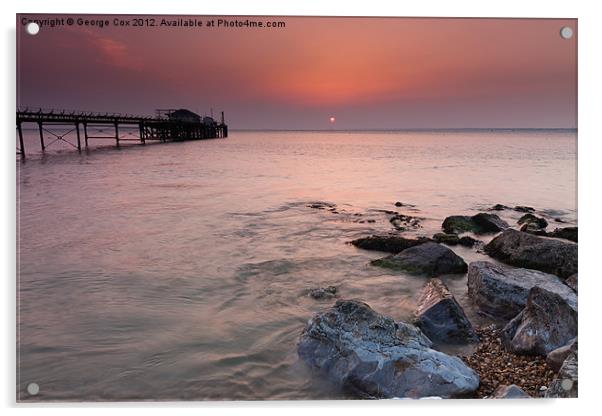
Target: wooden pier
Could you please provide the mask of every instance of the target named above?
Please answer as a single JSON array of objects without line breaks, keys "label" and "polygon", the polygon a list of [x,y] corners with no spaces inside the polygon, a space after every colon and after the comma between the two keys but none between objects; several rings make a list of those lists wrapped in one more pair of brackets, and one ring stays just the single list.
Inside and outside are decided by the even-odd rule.
[{"label": "wooden pier", "polygon": [[[156,117],[145,117],[119,114],[80,112],[72,112],[52,110],[36,110],[25,109],[16,111],[16,123],[18,138],[17,152],[24,159],[26,155],[23,137],[23,124],[35,124],[39,133],[40,145],[43,153],[48,145],[45,140],[45,133],[51,135],[55,138],[50,144],[60,140],[67,142],[81,152],[83,146],[87,149],[91,140],[112,140],[118,148],[122,142],[129,141],[138,142],[143,145],[148,141],[156,141],[160,142],[224,138],[228,137],[228,128],[224,121],[224,112],[221,113],[221,121],[217,122],[211,117],[201,117],[187,110],[159,110]],[[61,135],[49,130],[54,126],[72,128],[68,131]],[[90,128],[103,131],[108,129],[110,134],[100,135],[90,135]],[[124,129],[135,130],[135,134],[130,133],[126,135],[120,133],[120,128]],[[64,138],[68,134],[74,135],[75,143],[71,143]]]}]

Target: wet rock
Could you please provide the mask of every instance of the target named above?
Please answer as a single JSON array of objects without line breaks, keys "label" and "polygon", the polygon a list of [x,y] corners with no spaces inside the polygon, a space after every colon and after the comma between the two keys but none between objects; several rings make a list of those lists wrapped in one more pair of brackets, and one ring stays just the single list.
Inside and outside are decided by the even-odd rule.
[{"label": "wet rock", "polygon": [[309,365],[354,395],[364,398],[382,398],[405,397],[413,398],[437,396],[445,398],[467,396],[479,387],[478,375],[459,359],[431,349],[431,342],[414,326],[401,322],[397,323],[390,318],[379,314],[363,302],[352,300],[341,300],[328,310],[317,314],[309,321],[302,334],[298,346],[299,357]]},{"label": "wet rock", "polygon": [[433,277],[445,274],[462,273],[466,272],[467,266],[464,260],[447,247],[433,242],[428,242],[404,250],[398,254],[372,261],[372,265],[403,271],[412,274],[422,274]]},{"label": "wet rock", "polygon": [[514,210],[518,212],[523,212],[527,213],[534,212],[535,210],[534,208],[527,206],[516,206],[515,205]]},{"label": "wet rock", "polygon": [[566,284],[577,293],[578,293],[578,274],[576,273],[567,278],[565,281]]},{"label": "wet rock", "polygon": [[558,372],[562,366],[567,357],[573,352],[577,351],[578,347],[578,343],[577,338],[573,338],[569,343],[550,352],[548,354],[546,357],[546,362],[554,371]]},{"label": "wet rock", "polygon": [[519,387],[514,384],[510,385],[504,385],[500,386],[496,389],[491,397],[493,399],[515,399],[532,398],[525,392]]},{"label": "wet rock", "polygon": [[493,239],[490,243],[485,246],[485,252],[492,257],[514,266],[538,270],[554,274],[562,278],[566,278],[577,272],[577,248],[576,244],[536,236],[509,228]]},{"label": "wet rock", "polygon": [[309,296],[317,300],[331,299],[335,297],[336,297],[337,291],[337,287],[333,286],[323,287],[318,288],[314,288],[309,290]]},{"label": "wet rock", "polygon": [[432,238],[436,242],[445,244],[450,245],[455,245],[459,244],[459,238],[457,234],[436,233]]},{"label": "wet rock", "polygon": [[493,317],[506,320],[512,319],[523,310],[527,303],[530,290],[536,286],[541,287],[567,298],[574,298],[574,292],[567,286],[557,276],[534,270],[519,268],[512,268],[484,261],[471,262],[468,268],[468,295],[479,308],[480,310]]},{"label": "wet rock", "polygon": [[327,202],[320,201],[312,203],[311,203],[306,206],[310,208],[323,210],[326,209],[336,209],[336,204],[331,203]]},{"label": "wet rock", "polygon": [[518,221],[518,225],[529,225],[535,229],[543,229],[547,227],[548,223],[546,219],[542,217],[539,217],[530,213],[527,213],[521,217]]},{"label": "wet rock", "polygon": [[520,231],[523,232],[538,236],[548,236],[548,232],[531,223],[525,223],[527,224],[523,224],[520,228]]},{"label": "wet rock", "polygon": [[473,216],[449,216],[443,221],[442,228],[446,234],[457,234],[465,232],[473,232],[478,234],[482,234],[501,231],[510,227],[509,225],[495,214],[485,213],[480,213]]},{"label": "wet rock", "polygon": [[468,247],[473,247],[476,245],[481,245],[482,243],[481,241],[473,238],[469,236],[462,236],[461,238],[460,236],[458,243],[463,246]]},{"label": "wet rock", "polygon": [[415,314],[416,317],[414,323],[432,341],[438,344],[451,343],[456,344],[469,343],[479,341],[476,333],[461,307],[444,283],[439,279],[435,278],[430,280],[420,293]]},{"label": "wet rock", "polygon": [[398,236],[384,235],[373,235],[371,236],[357,239],[350,242],[350,244],[362,249],[386,252],[396,254],[408,248],[416,246],[424,243],[430,241],[428,238],[422,238],[412,239]]},{"label": "wet rock", "polygon": [[446,234],[456,234],[466,232],[475,231],[476,226],[473,222],[470,216],[457,216],[450,216],[445,218],[442,224],[442,228]]},{"label": "wet rock", "polygon": [[396,214],[389,219],[389,220],[392,225],[398,230],[403,231],[409,228],[419,228],[421,227],[419,218],[407,215],[401,214]]},{"label": "wet rock", "polygon": [[545,394],[545,398],[574,398],[578,397],[578,351],[573,351],[565,360],[557,376],[550,385]]},{"label": "wet rock", "polygon": [[496,211],[500,211],[508,209],[510,209],[511,208],[502,204],[496,204],[490,209]]},{"label": "wet rock", "polygon": [[502,332],[504,346],[510,351],[518,354],[537,355],[545,356],[555,349],[565,345],[577,336],[577,297],[571,290],[571,296],[562,296],[537,286],[531,289],[525,308],[513,319],[506,326]]},{"label": "wet rock", "polygon": [[480,233],[498,232],[509,228],[509,224],[508,224],[498,216],[494,214],[486,213],[480,213],[473,216],[472,220],[477,226]]},{"label": "wet rock", "polygon": [[567,227],[563,228],[557,228],[553,231],[548,233],[548,237],[560,238],[572,241],[576,243],[578,242],[578,227]]}]

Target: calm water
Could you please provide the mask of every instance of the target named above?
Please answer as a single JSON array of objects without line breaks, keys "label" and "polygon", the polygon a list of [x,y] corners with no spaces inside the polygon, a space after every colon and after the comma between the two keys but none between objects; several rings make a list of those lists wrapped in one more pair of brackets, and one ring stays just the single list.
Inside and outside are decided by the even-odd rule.
[{"label": "calm water", "polygon": [[[310,374],[296,354],[296,341],[309,316],[332,303],[308,298],[307,288],[336,284],[342,298],[360,298],[379,311],[398,319],[411,319],[417,293],[427,280],[374,268],[367,263],[383,254],[359,250],[345,243],[357,237],[393,230],[386,215],[375,210],[390,209],[424,218],[423,228],[406,234],[433,235],[446,215],[476,212],[495,203],[530,205],[574,224],[576,220],[576,132],[543,131],[468,131],[460,132],[347,133],[335,132],[232,132],[229,139],[97,150],[79,155],[65,147],[56,154],[17,162],[20,218],[19,337],[19,388],[22,400],[32,400],[24,391],[29,382],[40,384],[39,400],[300,399],[345,397],[334,387]],[[465,276],[448,276],[444,278],[474,321],[482,322],[467,300]],[[307,208],[314,200],[336,203],[341,214]],[[452,248],[468,261],[485,258],[471,249]],[[506,210],[500,214],[513,224],[521,214]],[[415,211],[392,206],[395,200],[416,205]],[[26,141],[32,151],[37,141],[32,131]]]}]

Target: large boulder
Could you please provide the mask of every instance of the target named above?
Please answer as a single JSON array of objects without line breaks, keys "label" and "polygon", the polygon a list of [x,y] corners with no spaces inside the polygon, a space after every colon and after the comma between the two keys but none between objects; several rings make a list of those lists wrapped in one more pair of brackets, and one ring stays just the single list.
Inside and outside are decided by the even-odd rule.
[{"label": "large boulder", "polygon": [[493,399],[517,399],[530,398],[530,396],[523,390],[519,387],[514,384],[509,385],[503,385],[498,387],[493,393],[491,397]]},{"label": "large boulder", "polygon": [[417,304],[417,308],[415,312],[416,317],[414,322],[430,340],[438,344],[450,343],[457,344],[474,342],[479,341],[476,333],[461,307],[444,283],[439,279],[435,278],[430,280],[421,292]]},{"label": "large boulder", "polygon": [[574,398],[578,397],[578,351],[573,351],[565,360],[556,378],[555,378],[546,392],[545,397],[548,398]]},{"label": "large boulder", "polygon": [[478,234],[482,234],[501,231],[510,227],[509,225],[495,214],[485,213],[480,213],[473,216],[458,216],[460,215],[446,217],[443,222],[442,228],[446,234],[456,234],[466,232],[473,232]]},{"label": "large boulder", "polygon": [[555,371],[559,371],[563,364],[566,359],[571,353],[577,351],[578,347],[578,343],[577,338],[573,338],[569,343],[550,352],[548,354],[546,357],[546,363]]},{"label": "large boulder", "polygon": [[371,261],[373,265],[403,271],[412,274],[421,274],[433,277],[445,274],[461,273],[465,273],[467,269],[467,265],[462,258],[457,255],[451,250],[443,245],[432,242],[428,242],[407,249],[398,254]]},{"label": "large boulder", "polygon": [[556,276],[535,270],[509,267],[484,261],[471,262],[468,268],[468,293],[470,297],[480,310],[493,317],[506,320],[511,319],[521,312],[526,305],[530,289],[536,286],[541,287],[565,297],[574,297],[574,292]]},{"label": "large boulder", "polygon": [[430,348],[431,342],[419,329],[412,325],[395,321],[374,311],[365,303],[354,300],[340,300],[331,308],[314,316],[310,319],[301,336],[298,346],[298,353],[301,359],[349,392],[359,397],[370,398],[383,398],[406,397],[414,398],[436,396],[446,398],[467,396],[479,387],[479,376],[461,360]]},{"label": "large boulder", "polygon": [[576,244],[557,240],[540,237],[512,229],[507,229],[485,246],[485,252],[492,257],[514,266],[538,270],[566,278],[577,272],[577,255],[578,249]]},{"label": "large boulder", "polygon": [[577,307],[577,296],[571,291],[572,296],[562,296],[537,286],[531,289],[525,308],[513,319],[506,326],[502,332],[502,340],[505,347],[510,351],[518,354],[537,355],[545,356],[552,351],[566,344],[577,336],[577,322],[578,318]]},{"label": "large boulder", "polygon": [[350,242],[350,244],[362,249],[386,252],[396,254],[408,248],[430,241],[428,238],[422,238],[412,239],[398,236],[386,235],[373,235],[371,236],[357,239]]}]

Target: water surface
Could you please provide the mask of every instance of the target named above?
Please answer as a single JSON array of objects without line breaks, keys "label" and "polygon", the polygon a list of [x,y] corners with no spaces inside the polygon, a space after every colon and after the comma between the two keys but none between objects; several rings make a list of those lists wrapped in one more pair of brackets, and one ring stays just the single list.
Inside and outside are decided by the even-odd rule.
[{"label": "water surface", "polygon": [[[31,381],[39,384],[41,400],[130,400],[313,399],[344,398],[344,394],[311,373],[297,357],[295,345],[307,319],[333,301],[317,301],[306,296],[309,288],[336,284],[342,298],[361,298],[378,311],[398,319],[411,320],[417,294],[427,280],[369,266],[368,262],[384,254],[359,250],[345,242],[375,233],[393,231],[386,214],[376,210],[389,209],[423,218],[422,227],[404,234],[432,236],[447,215],[475,213],[494,204],[529,205],[569,224],[576,223],[576,133],[571,131],[480,131],[392,132],[231,132],[229,139],[100,149],[79,154],[68,146],[52,145],[47,156],[33,155],[24,163],[18,162],[19,221],[18,384],[21,400],[32,400],[24,390]],[[466,297],[466,277],[460,275],[443,277],[475,323],[484,323]],[[307,207],[316,200],[335,203],[339,214]],[[467,261],[486,258],[472,249],[453,247]],[[499,215],[514,225],[521,213],[506,210]],[[28,150],[39,144],[33,131],[25,139]],[[396,201],[416,206],[395,208]]]}]

